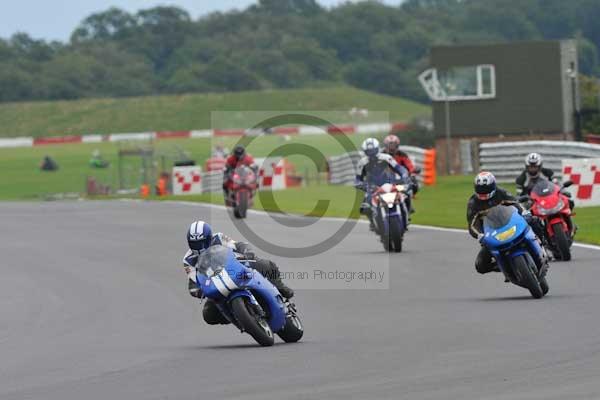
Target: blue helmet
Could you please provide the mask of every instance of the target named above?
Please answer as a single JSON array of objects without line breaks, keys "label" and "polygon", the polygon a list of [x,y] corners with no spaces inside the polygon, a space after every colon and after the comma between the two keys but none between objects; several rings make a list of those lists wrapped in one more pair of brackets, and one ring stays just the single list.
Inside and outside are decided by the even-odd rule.
[{"label": "blue helmet", "polygon": [[188,230],[187,234],[187,238],[188,244],[190,249],[198,251],[205,250],[210,246],[212,238],[212,230],[209,224],[202,221],[196,221],[191,224]]}]

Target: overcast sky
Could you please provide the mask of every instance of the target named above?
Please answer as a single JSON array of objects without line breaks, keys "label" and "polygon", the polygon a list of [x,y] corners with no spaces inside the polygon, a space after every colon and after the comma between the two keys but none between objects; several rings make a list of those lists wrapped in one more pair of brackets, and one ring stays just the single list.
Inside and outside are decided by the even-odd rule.
[{"label": "overcast sky", "polygon": [[[186,9],[194,18],[213,11],[222,11],[235,8],[243,9],[257,0],[125,0],[0,0],[0,37],[7,38],[17,31],[25,32],[36,38],[66,41],[79,22],[91,13],[105,10],[112,6],[122,8],[132,12],[145,8],[150,8],[157,5],[175,5]],[[342,0],[318,0],[322,5],[329,6],[339,4]],[[386,4],[396,5],[403,0],[383,0]]]}]

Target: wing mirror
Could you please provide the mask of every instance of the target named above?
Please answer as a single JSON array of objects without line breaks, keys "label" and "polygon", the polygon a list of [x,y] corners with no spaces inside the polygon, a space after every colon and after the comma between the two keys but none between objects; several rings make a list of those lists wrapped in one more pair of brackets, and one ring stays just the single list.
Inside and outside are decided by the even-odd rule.
[{"label": "wing mirror", "polygon": [[565,188],[569,187],[573,185],[573,182],[570,180],[566,181],[562,184],[563,189],[564,188]]}]

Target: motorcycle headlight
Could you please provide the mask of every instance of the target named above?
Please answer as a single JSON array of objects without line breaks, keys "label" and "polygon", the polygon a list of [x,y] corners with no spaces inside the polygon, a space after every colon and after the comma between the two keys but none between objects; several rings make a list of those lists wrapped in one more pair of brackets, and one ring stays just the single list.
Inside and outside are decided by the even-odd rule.
[{"label": "motorcycle headlight", "polygon": [[240,176],[238,175],[233,175],[233,178],[232,179],[234,183],[239,185],[240,184],[242,183],[242,180]]},{"label": "motorcycle headlight", "polygon": [[515,224],[514,226],[513,226],[507,230],[499,233],[494,236],[498,241],[504,241],[508,240],[514,236],[516,232],[517,228]]},{"label": "motorcycle headlight", "polygon": [[395,203],[396,195],[396,193],[383,193],[385,194],[381,194],[381,197],[384,202],[390,207]]},{"label": "motorcycle headlight", "polygon": [[560,199],[556,206],[550,209],[542,207],[538,207],[540,208],[538,210],[540,214],[545,216],[548,215],[556,214],[560,212],[564,206],[564,202]]}]

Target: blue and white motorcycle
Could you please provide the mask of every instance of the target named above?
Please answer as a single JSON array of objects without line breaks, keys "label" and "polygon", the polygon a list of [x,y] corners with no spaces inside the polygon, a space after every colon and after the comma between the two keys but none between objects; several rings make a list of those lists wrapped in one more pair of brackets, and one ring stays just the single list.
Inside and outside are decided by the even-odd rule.
[{"label": "blue and white motorcycle", "polygon": [[410,185],[402,184],[385,183],[374,190],[371,196],[371,202],[376,230],[380,237],[385,250],[389,252],[402,252],[403,239],[409,223],[408,217],[409,211],[406,206],[406,198],[411,196]]},{"label": "blue and white motorcycle", "polygon": [[264,277],[257,271],[248,267],[250,261],[238,260],[233,250],[223,246],[212,246],[204,252],[199,258],[196,270],[197,285],[202,290],[203,296],[214,301],[221,313],[242,332],[249,333],[261,346],[273,346],[275,333],[286,342],[297,342],[303,337],[303,327],[294,304],[284,299],[276,288]]},{"label": "blue and white motorcycle", "polygon": [[366,192],[365,199],[360,212],[367,215],[371,224],[371,228],[379,237],[386,251],[391,252],[402,252],[403,239],[409,224],[409,211],[407,204],[413,193],[413,184],[409,177],[407,171],[402,177],[390,171],[385,171],[378,175],[370,175],[366,182],[356,182],[355,187]]},{"label": "blue and white motorcycle", "polygon": [[507,205],[498,205],[482,212],[473,220],[472,228],[478,232],[474,222],[479,218],[483,218],[483,235],[479,241],[489,250],[496,261],[501,272],[505,275],[506,279],[514,284],[529,290],[532,296],[538,299],[543,297],[549,289],[545,276],[548,268],[546,252],[541,246],[531,228],[515,207]]}]

